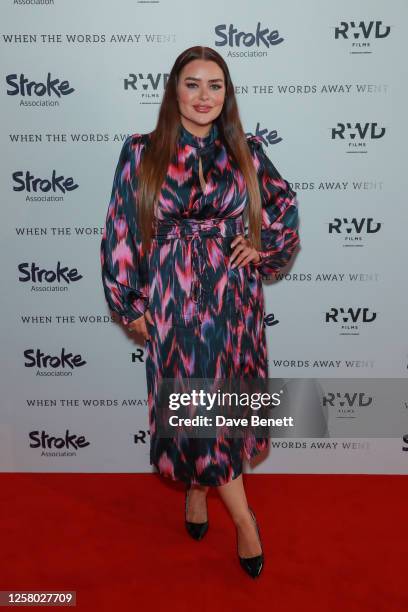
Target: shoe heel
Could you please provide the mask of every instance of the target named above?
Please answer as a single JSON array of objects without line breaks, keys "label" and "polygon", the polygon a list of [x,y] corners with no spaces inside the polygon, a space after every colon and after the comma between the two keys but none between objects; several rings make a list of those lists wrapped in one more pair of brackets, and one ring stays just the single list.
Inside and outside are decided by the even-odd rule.
[{"label": "shoe heel", "polygon": [[248,508],[250,512],[255,525],[261,550],[261,554],[253,557],[245,558],[239,556],[238,551],[238,542],[237,545],[237,552],[239,560],[241,566],[244,570],[250,577],[255,578],[259,577],[262,571],[264,564],[264,557],[262,543],[258,526],[255,515],[252,509]]},{"label": "shoe heel", "polygon": [[202,539],[208,531],[209,525],[209,521],[201,523],[195,523],[187,520],[188,499],[189,495],[190,487],[187,487],[185,494],[185,526],[187,531],[192,538],[198,541]]}]

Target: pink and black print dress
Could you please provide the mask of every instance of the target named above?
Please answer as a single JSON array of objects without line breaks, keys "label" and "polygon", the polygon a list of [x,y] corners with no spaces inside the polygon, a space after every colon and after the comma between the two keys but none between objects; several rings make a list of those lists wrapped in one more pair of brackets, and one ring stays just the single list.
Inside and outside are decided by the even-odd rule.
[{"label": "pink and black print dress", "polygon": [[[263,319],[264,301],[262,280],[287,264],[299,243],[297,194],[280,175],[264,151],[261,137],[248,136],[247,140],[258,176],[262,199],[261,262],[235,267],[230,266],[230,243],[237,234],[246,234],[243,214],[248,201],[244,178],[223,145],[220,130],[214,121],[208,137],[197,137],[180,125],[177,153],[171,161],[155,212],[153,241],[149,253],[144,253],[141,246],[141,236],[134,210],[137,193],[136,169],[149,142],[149,134],[134,134],[125,139],[116,169],[100,250],[104,292],[110,308],[119,314],[125,325],[141,316],[149,308],[155,325],[146,324],[152,339],[145,344],[150,436],[150,462],[163,475],[175,480],[212,486],[222,485],[241,475],[243,458],[251,459],[267,447],[268,438],[227,439],[221,436],[213,439],[163,438],[157,435],[155,410],[159,379],[164,378],[190,378],[268,377],[267,349]],[[203,192],[199,177],[199,156],[206,186]]]}]

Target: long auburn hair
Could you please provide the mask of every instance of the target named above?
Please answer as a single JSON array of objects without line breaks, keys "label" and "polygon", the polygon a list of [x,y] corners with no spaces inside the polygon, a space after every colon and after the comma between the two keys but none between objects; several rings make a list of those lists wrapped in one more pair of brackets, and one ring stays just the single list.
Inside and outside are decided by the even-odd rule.
[{"label": "long auburn hair", "polygon": [[179,134],[180,116],[177,99],[177,87],[179,75],[184,66],[194,59],[215,61],[223,71],[226,89],[224,103],[220,114],[215,121],[219,130],[219,136],[244,177],[249,198],[248,217],[248,236],[254,249],[261,250],[261,199],[257,175],[241,122],[233,85],[227,65],[222,56],[210,47],[202,46],[194,46],[185,50],[177,57],[169,75],[160,107],[156,127],[149,137],[149,143],[142,156],[138,171],[137,209],[136,214],[141,233],[143,251],[149,251],[151,244],[155,203],[158,199],[171,160],[176,151]]}]

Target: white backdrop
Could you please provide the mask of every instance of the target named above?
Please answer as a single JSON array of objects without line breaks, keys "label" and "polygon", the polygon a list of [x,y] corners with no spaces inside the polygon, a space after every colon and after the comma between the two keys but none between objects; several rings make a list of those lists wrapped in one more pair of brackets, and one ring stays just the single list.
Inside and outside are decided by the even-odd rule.
[{"label": "white backdrop", "polygon": [[[407,80],[406,75],[408,5],[404,0],[288,1],[226,2],[210,0],[204,5],[181,0],[137,3],[131,0],[113,2],[58,0],[46,2],[4,0],[1,9],[1,43],[2,109],[0,120],[3,153],[1,166],[2,198],[1,248],[2,262],[2,388],[0,422],[0,470],[5,471],[150,472],[144,352],[110,314],[104,298],[100,276],[99,246],[115,168],[122,142],[128,134],[153,130],[165,80],[178,53],[198,43],[217,49],[229,65],[246,131],[265,135],[265,149],[277,168],[298,193],[301,249],[291,269],[277,284],[264,283],[270,377],[406,378],[408,358],[406,314],[407,310],[406,229],[408,219],[406,151]],[[269,456],[253,470],[260,472],[407,473],[408,449],[403,430],[398,438],[275,440]],[[61,364],[61,352],[72,356]],[[257,40],[257,28],[266,32]]]}]

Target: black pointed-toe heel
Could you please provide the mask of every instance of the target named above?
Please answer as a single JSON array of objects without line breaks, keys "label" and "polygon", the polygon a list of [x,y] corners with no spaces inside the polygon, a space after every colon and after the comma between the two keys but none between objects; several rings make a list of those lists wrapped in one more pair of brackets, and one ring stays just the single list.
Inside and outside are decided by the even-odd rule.
[{"label": "black pointed-toe heel", "polygon": [[[254,521],[259,541],[261,548],[261,554],[253,557],[246,558],[240,557],[238,553],[238,555],[241,566],[247,574],[253,578],[257,578],[261,573],[263,568],[264,562],[264,557],[260,535],[257,523],[256,518],[251,508],[248,508],[251,514]],[[237,551],[238,549],[238,542],[237,544]]]},{"label": "black pointed-toe heel", "polygon": [[[189,521],[185,518],[185,525],[188,532],[190,536],[196,540],[201,540],[208,531],[209,524],[208,520],[202,523],[196,523]],[[188,500],[189,493],[190,489],[189,487],[186,488],[185,503],[185,517],[187,516]]]}]

